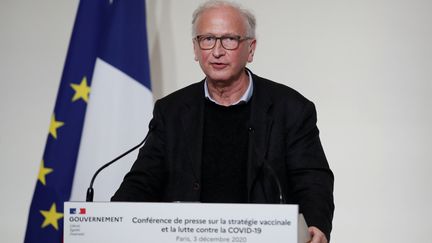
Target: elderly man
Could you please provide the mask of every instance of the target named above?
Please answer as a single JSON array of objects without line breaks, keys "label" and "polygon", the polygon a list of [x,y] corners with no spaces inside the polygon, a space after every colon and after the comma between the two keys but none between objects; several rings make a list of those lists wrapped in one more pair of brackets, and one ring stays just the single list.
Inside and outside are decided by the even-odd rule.
[{"label": "elderly man", "polygon": [[248,62],[252,62],[256,46],[255,31],[255,18],[250,12],[232,3],[221,1],[209,1],[197,9],[193,15],[193,43],[195,58],[199,63],[205,75],[205,79],[162,98],[155,103],[149,138],[142,148],[134,165],[113,197],[112,201],[191,201],[237,203],[277,203],[282,195],[285,199],[285,203],[298,203],[308,223],[313,242],[329,242],[334,207],[333,202],[333,175],[326,160],[319,138],[319,132],[316,126],[316,112],[313,104],[293,89],[257,76],[245,67]]}]

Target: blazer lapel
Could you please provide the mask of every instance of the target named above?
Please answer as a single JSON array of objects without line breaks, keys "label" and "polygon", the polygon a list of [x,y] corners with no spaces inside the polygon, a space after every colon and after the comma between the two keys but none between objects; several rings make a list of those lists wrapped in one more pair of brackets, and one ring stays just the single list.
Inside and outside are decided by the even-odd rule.
[{"label": "blazer lapel", "polygon": [[201,168],[203,135],[204,117],[204,107],[203,82],[200,83],[203,85],[198,85],[202,88],[199,90],[195,90],[191,94],[189,99],[185,103],[183,109],[181,120],[182,125],[185,136],[183,136],[186,147],[189,153],[190,163],[192,167],[193,173],[197,180],[199,180],[201,175]]},{"label": "blazer lapel", "polygon": [[270,136],[273,124],[272,103],[273,105],[271,98],[266,93],[265,87],[262,85],[262,81],[260,77],[253,75],[254,91],[251,101],[250,127],[249,130],[249,144],[248,167],[247,183],[248,195],[248,199],[251,200],[250,195],[254,182],[255,184],[256,177],[264,162],[267,158],[268,149]]}]

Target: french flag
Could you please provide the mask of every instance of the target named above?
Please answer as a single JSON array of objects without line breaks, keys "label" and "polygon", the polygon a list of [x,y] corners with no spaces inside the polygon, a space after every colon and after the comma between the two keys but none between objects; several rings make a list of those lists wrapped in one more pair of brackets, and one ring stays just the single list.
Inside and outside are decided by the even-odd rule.
[{"label": "french flag", "polygon": [[[146,135],[153,108],[153,96],[151,91],[150,70],[146,29],[146,12],[144,0],[81,0],[79,6],[52,116],[43,157],[40,161],[40,169],[29,213],[24,243],[55,243],[62,242],[64,209],[62,204],[66,201],[85,201],[87,188],[95,171],[104,164],[140,142]],[[94,183],[94,201],[109,201],[137,156],[138,151],[130,154],[103,172]],[[69,214],[86,214],[86,208],[72,209]]]},{"label": "french flag", "polygon": [[77,211],[77,208],[70,208],[70,214],[80,214],[85,215],[86,213],[86,208],[79,208],[79,211]]},{"label": "french flag", "polygon": [[[150,72],[147,44],[145,7],[142,0],[118,0],[112,2],[104,32],[101,37],[98,54],[96,58],[91,88],[91,93],[85,117],[84,123],[70,201],[85,201],[86,191],[92,176],[98,168],[140,142],[146,135],[148,128],[148,124],[152,116],[153,102],[153,96],[151,91]],[[139,151],[135,151],[105,170],[99,176],[93,185],[95,192],[94,201],[108,201],[119,186],[124,176],[130,169]]]}]

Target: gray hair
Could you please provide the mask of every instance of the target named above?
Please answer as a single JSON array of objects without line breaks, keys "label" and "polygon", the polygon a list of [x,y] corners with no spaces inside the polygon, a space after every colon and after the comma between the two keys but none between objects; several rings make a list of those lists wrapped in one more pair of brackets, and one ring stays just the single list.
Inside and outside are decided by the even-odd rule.
[{"label": "gray hair", "polygon": [[196,36],[197,20],[201,15],[205,11],[213,8],[217,8],[223,6],[227,6],[233,8],[239,12],[244,18],[246,20],[247,26],[247,37],[254,38],[255,38],[256,20],[255,16],[248,10],[242,7],[238,4],[237,3],[220,0],[209,0],[201,5],[193,12],[192,19],[192,34],[194,38]]}]

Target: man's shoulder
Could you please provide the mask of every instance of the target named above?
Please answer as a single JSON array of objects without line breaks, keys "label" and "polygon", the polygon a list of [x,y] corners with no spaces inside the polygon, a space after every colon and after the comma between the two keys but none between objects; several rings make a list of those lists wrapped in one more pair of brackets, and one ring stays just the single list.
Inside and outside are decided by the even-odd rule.
[{"label": "man's shoulder", "polygon": [[310,102],[306,97],[296,90],[284,84],[253,74],[254,86],[254,90],[261,95],[270,96],[273,101],[290,102],[290,103],[294,102],[305,103]]},{"label": "man's shoulder", "polygon": [[157,101],[160,105],[167,106],[176,106],[184,103],[188,103],[193,102],[200,99],[204,97],[204,82],[202,79],[202,81],[191,84],[172,93],[162,98]]}]

